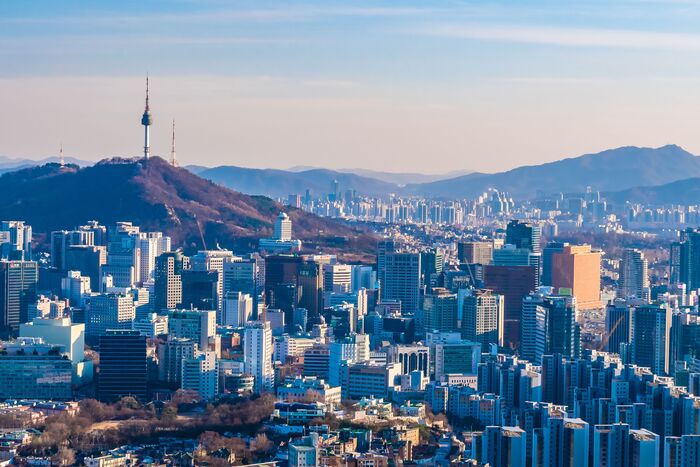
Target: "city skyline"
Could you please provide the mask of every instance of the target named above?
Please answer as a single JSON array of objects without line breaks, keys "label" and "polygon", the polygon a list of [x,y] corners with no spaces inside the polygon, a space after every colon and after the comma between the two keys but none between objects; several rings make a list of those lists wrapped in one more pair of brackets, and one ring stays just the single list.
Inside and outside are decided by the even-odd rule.
[{"label": "city skyline", "polygon": [[700,150],[694,132],[696,67],[692,58],[700,51],[700,37],[692,29],[700,13],[697,2],[626,1],[613,5],[595,1],[558,5],[552,2],[311,2],[301,4],[240,2],[233,5],[220,2],[122,3],[117,11],[110,2],[98,2],[85,9],[58,2],[2,5],[1,38],[6,65],[0,73],[2,107],[13,110],[0,116],[1,156],[37,159],[56,154],[62,142],[66,155],[93,161],[110,156],[140,155],[142,130],[136,120],[143,108],[143,80],[147,71],[152,78],[153,154],[169,158],[172,119],[178,120],[178,154],[182,165],[193,164],[283,168],[300,165],[333,168],[371,167],[378,170],[438,173],[461,169],[494,172],[627,145],[658,147],[673,142],[697,154]]}]

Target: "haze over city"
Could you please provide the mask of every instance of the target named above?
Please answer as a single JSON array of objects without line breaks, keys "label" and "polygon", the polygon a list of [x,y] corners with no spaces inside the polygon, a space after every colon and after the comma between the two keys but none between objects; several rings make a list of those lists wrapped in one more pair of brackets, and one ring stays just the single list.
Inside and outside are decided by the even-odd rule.
[{"label": "haze over city", "polygon": [[698,119],[700,72],[700,0],[535,1],[283,0],[65,1],[0,1],[0,466],[485,467],[700,467],[700,168]]},{"label": "haze over city", "polygon": [[440,172],[465,169],[492,172],[628,145],[659,147],[670,142],[700,153],[697,116],[700,57],[700,5],[695,1],[558,1],[426,1],[190,2],[93,2],[86,4],[59,1],[3,2],[0,6],[1,107],[13,111],[0,114],[1,156],[39,159],[56,154],[62,142],[67,155],[93,161],[112,155],[137,156],[138,111],[142,103],[144,75],[150,73],[152,106],[156,115],[152,129],[153,153],[168,157],[171,120],[178,123],[178,151],[183,165],[190,164],[286,168],[297,165],[337,168],[371,165],[378,170]]}]

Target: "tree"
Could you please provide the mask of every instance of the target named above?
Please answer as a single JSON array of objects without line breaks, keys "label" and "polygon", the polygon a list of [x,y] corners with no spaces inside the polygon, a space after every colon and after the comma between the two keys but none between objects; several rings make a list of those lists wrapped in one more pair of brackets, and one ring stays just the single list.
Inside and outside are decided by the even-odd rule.
[{"label": "tree", "polygon": [[58,452],[53,456],[52,461],[60,466],[66,466],[75,465],[76,461],[76,456],[74,450],[64,446],[64,447],[59,448]]},{"label": "tree", "polygon": [[253,449],[256,453],[261,454],[267,453],[271,451],[273,447],[273,443],[269,439],[264,433],[260,433],[256,435],[253,444],[252,442]]}]

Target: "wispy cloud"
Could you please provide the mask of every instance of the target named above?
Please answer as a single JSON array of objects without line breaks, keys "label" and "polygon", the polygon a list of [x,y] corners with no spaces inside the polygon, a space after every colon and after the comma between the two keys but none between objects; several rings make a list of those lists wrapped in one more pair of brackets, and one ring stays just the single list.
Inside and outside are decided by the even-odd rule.
[{"label": "wispy cloud", "polygon": [[415,32],[430,36],[502,42],[508,42],[578,47],[634,48],[639,49],[659,49],[700,50],[700,34],[641,31],[618,29],[577,28],[542,26],[503,25],[459,24],[437,24],[418,28]]},{"label": "wispy cloud", "polygon": [[441,8],[417,7],[396,7],[392,6],[384,7],[375,6],[353,7],[291,6],[253,9],[237,8],[219,8],[196,11],[191,11],[181,14],[170,14],[152,13],[140,15],[104,14],[77,14],[62,16],[50,16],[8,17],[0,18],[0,23],[13,24],[32,24],[43,25],[47,24],[76,25],[97,25],[101,24],[125,26],[131,24],[147,24],[156,21],[160,24],[166,23],[235,22],[292,22],[334,17],[386,18],[397,17],[419,17],[434,13],[448,11]]}]

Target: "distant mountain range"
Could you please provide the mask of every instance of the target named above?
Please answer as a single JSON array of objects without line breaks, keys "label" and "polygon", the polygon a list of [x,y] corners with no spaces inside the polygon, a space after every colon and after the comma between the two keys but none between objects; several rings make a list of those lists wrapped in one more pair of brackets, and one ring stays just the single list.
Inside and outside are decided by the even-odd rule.
[{"label": "distant mountain range", "polygon": [[400,189],[397,185],[373,178],[365,177],[359,175],[323,169],[313,169],[297,172],[274,169],[259,169],[230,166],[223,166],[211,168],[203,168],[195,166],[193,170],[189,165],[187,168],[194,171],[200,176],[234,190],[246,193],[285,198],[290,194],[304,194],[307,188],[313,196],[322,196],[331,192],[333,182],[337,179],[339,191],[354,190],[367,195],[385,195],[396,192]]},{"label": "distant mountain range", "polygon": [[539,190],[547,193],[584,191],[588,186],[600,191],[618,191],[640,186],[659,185],[691,177],[700,177],[700,158],[675,145],[668,145],[658,148],[623,147],[539,165],[519,167],[505,172],[493,174],[474,173],[456,178],[421,184],[408,185],[403,192],[412,194],[442,197],[473,197],[489,188],[495,188],[506,191],[518,197],[531,197]]},{"label": "distant mountain range", "polygon": [[[674,144],[656,148],[624,147],[538,165],[524,166],[503,172],[491,174],[475,172],[438,180],[432,178],[450,175],[431,175],[391,173],[360,169],[331,170],[305,167],[293,167],[287,170],[246,168],[234,166],[207,167],[195,165],[185,167],[192,173],[226,187],[244,193],[285,199],[289,194],[304,194],[308,188],[313,197],[321,197],[331,192],[336,181],[340,193],[351,190],[370,196],[385,196],[392,193],[399,195],[414,195],[439,198],[471,198],[491,188],[507,191],[517,198],[535,197],[536,193],[581,192],[590,186],[594,190],[605,192],[612,196],[640,196],[649,189],[643,188],[625,193],[612,194],[639,187],[659,186],[686,179],[700,176],[700,158]],[[14,170],[18,167],[36,165],[37,161],[0,158],[0,172]],[[673,186],[669,186],[660,198],[668,199],[688,196],[686,192],[679,192],[674,196]],[[79,164],[91,164],[66,158]]]},{"label": "distant mountain range", "polygon": [[[15,158],[4,156],[0,156],[0,173],[4,173],[20,169],[54,162],[59,163],[59,156],[53,156],[38,160],[19,158]],[[94,163],[67,156],[64,158],[66,164],[72,164],[82,166],[92,165]]]},{"label": "distant mountain range", "polygon": [[[424,183],[453,178],[473,173],[471,170],[457,170],[440,174],[405,173],[378,171],[360,168],[345,168],[343,169],[337,169],[336,172],[355,174],[364,177],[376,179],[399,186],[403,186],[409,184],[415,184]],[[318,167],[302,166],[295,166],[286,170],[293,172],[301,172],[316,169]]]},{"label": "distant mountain range", "polygon": [[607,200],[617,204],[621,204],[627,201],[635,203],[641,203],[653,205],[668,205],[672,204],[695,205],[700,204],[700,177],[694,177],[656,186],[642,186],[614,192],[607,192],[603,194]]},{"label": "distant mountain range", "polygon": [[[393,193],[400,195],[414,195],[443,198],[467,198],[476,196],[490,188],[506,191],[519,198],[532,197],[539,191],[547,193],[585,191],[587,187],[600,191],[620,191],[635,187],[660,185],[690,177],[700,177],[700,158],[674,144],[656,148],[624,147],[538,165],[519,167],[508,171],[492,174],[473,172],[463,175],[432,181],[410,182],[421,178],[420,174],[387,173],[361,169],[346,169],[339,171],[301,167],[293,167],[289,170],[244,168],[232,166],[208,168],[193,165],[187,168],[203,177],[233,189],[247,193],[283,197],[293,193],[303,194],[308,188],[313,196],[321,196],[330,192],[333,181],[337,179],[340,192],[350,189],[366,195],[378,196]],[[425,180],[442,175],[424,175]]]},{"label": "distant mountain range", "polygon": [[257,239],[271,235],[274,220],[281,210],[285,210],[292,220],[295,237],[304,240],[307,251],[321,251],[333,253],[351,253],[350,258],[373,254],[377,239],[366,229],[347,225],[339,221],[320,217],[292,208],[286,208],[268,198],[238,193],[204,179],[182,168],[173,167],[161,158],[153,157],[146,163],[132,159],[108,159],[86,168],[71,165],[63,168],[54,163],[14,171],[0,176],[0,219],[21,219],[29,222],[36,232],[48,232],[80,225],[90,220],[97,220],[105,225],[120,221],[131,221],[147,230],[163,231],[172,237],[174,245],[183,245],[191,250],[204,248],[203,240],[210,249],[218,244],[238,252],[247,252],[257,247]]}]

